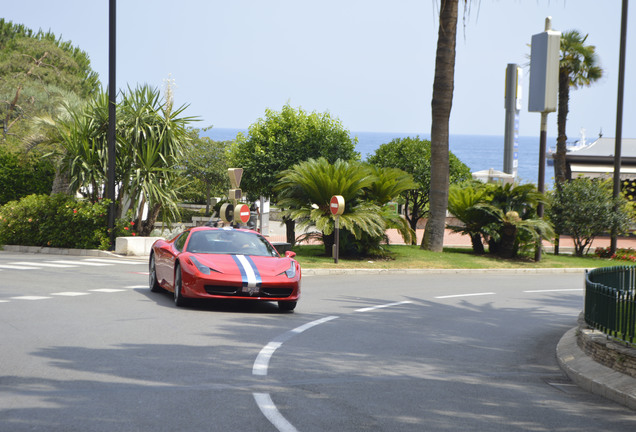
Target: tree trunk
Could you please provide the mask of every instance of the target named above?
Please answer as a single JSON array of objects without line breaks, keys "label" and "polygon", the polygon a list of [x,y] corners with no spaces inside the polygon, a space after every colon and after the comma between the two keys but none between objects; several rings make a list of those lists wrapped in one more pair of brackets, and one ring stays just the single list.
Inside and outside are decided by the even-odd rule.
[{"label": "tree trunk", "polygon": [[504,224],[503,228],[501,232],[501,239],[500,248],[498,252],[498,255],[503,258],[512,258],[516,255],[515,247],[515,243],[517,231],[517,227],[512,224]]},{"label": "tree trunk", "polygon": [[569,96],[569,71],[566,67],[559,70],[558,108],[558,115],[557,119],[558,133],[556,151],[554,158],[555,180],[557,188],[566,181],[566,165],[565,158],[567,150],[567,144],[566,125],[568,112]]},{"label": "tree trunk", "polygon": [[482,240],[481,234],[477,233],[470,234],[472,247],[474,253],[477,254],[483,255],[485,252],[484,246]]},{"label": "tree trunk", "polygon": [[57,165],[55,171],[55,175],[51,191],[51,195],[58,194],[71,195],[70,188],[70,179],[67,173],[62,170],[61,166]]},{"label": "tree trunk", "polygon": [[440,6],[440,17],[432,100],[431,151],[431,183],[429,197],[429,218],[427,222],[421,248],[433,251],[442,251],[443,246],[448,199],[449,177],[449,122],[452,104],[454,81],[456,33],[458,13],[458,0],[442,0]]},{"label": "tree trunk", "polygon": [[335,231],[328,235],[325,235],[323,231],[322,235],[323,243],[324,244],[325,256],[329,257],[333,257],[333,247],[335,243]]},{"label": "tree trunk", "polygon": [[140,235],[146,236],[150,235],[154,229],[156,221],[161,209],[161,204],[154,204],[150,210],[149,208],[148,216],[147,220],[143,222],[143,230]]},{"label": "tree trunk", "polygon": [[206,187],[206,201],[205,216],[208,217],[210,216],[210,212],[211,194],[211,186],[209,181],[205,181]]},{"label": "tree trunk", "polygon": [[295,222],[294,220],[287,218],[283,218],[284,222],[286,226],[286,242],[293,246],[295,245],[296,236],[295,233]]}]

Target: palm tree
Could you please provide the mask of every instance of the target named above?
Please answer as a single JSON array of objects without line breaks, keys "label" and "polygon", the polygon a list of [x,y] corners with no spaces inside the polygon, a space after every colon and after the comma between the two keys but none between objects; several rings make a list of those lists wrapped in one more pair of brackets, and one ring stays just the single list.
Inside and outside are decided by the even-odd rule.
[{"label": "palm tree", "polygon": [[537,216],[537,205],[546,201],[544,195],[537,190],[535,185],[531,184],[518,185],[514,184],[496,185],[491,191],[489,202],[477,205],[486,215],[490,217],[492,222],[483,227],[483,231],[489,238],[489,252],[505,258],[515,257],[521,248],[533,247],[542,239],[551,239],[554,233],[552,224]]},{"label": "palm tree", "polygon": [[590,85],[602,77],[603,71],[598,64],[598,59],[595,52],[595,45],[585,45],[588,35],[582,36],[576,29],[563,33],[560,42],[561,57],[559,67],[558,114],[558,132],[556,153],[554,158],[555,178],[557,186],[564,182],[566,178],[566,166],[565,161],[567,136],[566,131],[567,116],[569,111],[569,95],[570,87],[577,88]]},{"label": "palm tree", "polygon": [[440,16],[432,100],[431,151],[431,182],[429,203],[430,207],[429,218],[422,241],[421,248],[440,252],[443,248],[443,244],[448,200],[449,180],[449,121],[452,104],[454,81],[456,34],[458,14],[458,0],[440,0]]},{"label": "palm tree", "polygon": [[478,205],[488,202],[490,198],[488,194],[489,188],[487,184],[478,183],[480,184],[456,184],[451,186],[449,190],[448,211],[460,221],[463,225],[449,225],[448,228],[455,232],[461,233],[470,236],[473,250],[476,254],[481,254],[485,253],[483,241],[483,227],[492,221],[481,210]]},{"label": "palm tree", "polygon": [[278,204],[285,209],[285,215],[298,223],[299,226],[314,226],[321,231],[326,255],[330,256],[334,239],[334,218],[330,210],[330,200],[333,195],[342,195],[345,201],[345,211],[340,217],[340,226],[355,238],[357,253],[366,254],[370,251],[375,252],[381,242],[385,237],[385,230],[389,227],[399,229],[409,243],[414,233],[405,220],[382,208],[385,204],[396,197],[405,190],[416,186],[411,176],[401,170],[372,167],[358,162],[338,160],[332,165],[323,157],[302,162],[283,172],[275,189],[278,195]]}]

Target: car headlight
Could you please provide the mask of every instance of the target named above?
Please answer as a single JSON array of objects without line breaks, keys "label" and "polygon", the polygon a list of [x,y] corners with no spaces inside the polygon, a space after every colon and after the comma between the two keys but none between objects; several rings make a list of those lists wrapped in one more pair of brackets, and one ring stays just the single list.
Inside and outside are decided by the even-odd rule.
[{"label": "car headlight", "polygon": [[190,256],[189,258],[197,269],[202,273],[208,275],[211,273],[211,269],[207,266],[204,265],[193,256]]},{"label": "car headlight", "polygon": [[290,267],[289,269],[285,271],[286,276],[291,279],[292,278],[294,278],[296,274],[296,266],[294,261],[291,261]]}]

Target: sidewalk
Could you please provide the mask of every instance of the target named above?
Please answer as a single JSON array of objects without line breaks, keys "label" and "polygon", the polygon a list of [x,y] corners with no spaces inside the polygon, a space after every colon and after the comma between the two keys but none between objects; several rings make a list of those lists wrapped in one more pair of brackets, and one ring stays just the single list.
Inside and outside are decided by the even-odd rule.
[{"label": "sidewalk", "polygon": [[[472,247],[471,241],[469,236],[460,234],[447,229],[444,238],[444,247]],[[269,233],[264,233],[271,242],[286,242],[286,235],[285,226],[282,222],[270,221],[269,228]],[[572,238],[568,236],[561,236],[559,250],[564,253],[572,253],[574,250],[574,242]],[[626,249],[631,248],[636,250],[636,237],[619,237],[617,243],[618,249]],[[611,240],[609,236],[601,236],[595,238],[590,249],[591,252],[600,247],[604,248],[609,247]],[[405,244],[399,232],[395,229],[390,229],[386,231],[390,244],[399,245]],[[424,229],[416,229],[417,240],[417,244],[420,245],[424,234]],[[550,242],[544,241],[543,244],[545,249],[553,253],[554,247]],[[296,230],[297,237],[306,231],[301,230]]]}]

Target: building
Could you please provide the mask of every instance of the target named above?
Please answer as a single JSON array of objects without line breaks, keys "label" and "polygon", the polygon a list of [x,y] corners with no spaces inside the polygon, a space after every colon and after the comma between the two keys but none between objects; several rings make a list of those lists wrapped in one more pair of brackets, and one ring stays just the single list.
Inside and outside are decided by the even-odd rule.
[{"label": "building", "polygon": [[[592,178],[613,178],[614,168],[615,138],[609,138],[601,137],[593,143],[580,149],[569,151],[566,155],[566,175],[568,179],[572,179],[581,176]],[[629,139],[623,138],[621,149],[621,180],[631,180],[636,179],[636,139]]]}]

